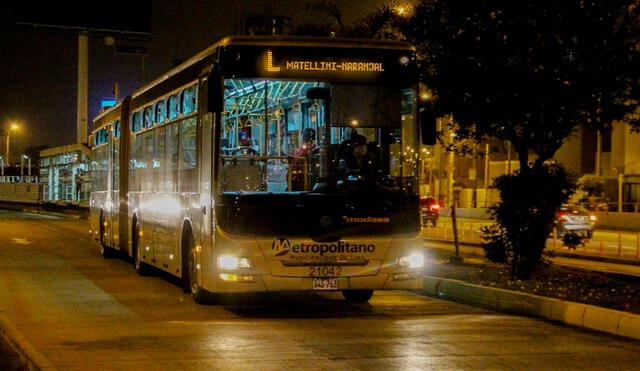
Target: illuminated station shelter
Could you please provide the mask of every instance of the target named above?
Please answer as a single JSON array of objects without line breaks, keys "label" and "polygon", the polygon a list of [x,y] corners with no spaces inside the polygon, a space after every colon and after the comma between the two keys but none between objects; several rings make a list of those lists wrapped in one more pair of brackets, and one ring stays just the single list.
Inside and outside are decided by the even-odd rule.
[{"label": "illuminated station shelter", "polygon": [[42,197],[42,202],[80,204],[88,201],[90,193],[90,172],[91,150],[84,144],[74,144],[42,150],[40,153],[40,182],[43,188]]}]

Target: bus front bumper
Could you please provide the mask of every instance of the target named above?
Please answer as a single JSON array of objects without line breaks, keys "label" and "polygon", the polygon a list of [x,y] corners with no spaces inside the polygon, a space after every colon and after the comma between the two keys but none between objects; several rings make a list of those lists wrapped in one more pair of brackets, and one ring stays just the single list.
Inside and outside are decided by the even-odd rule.
[{"label": "bus front bumper", "polygon": [[314,291],[314,280],[323,279],[334,279],[338,282],[336,290],[361,290],[365,289],[380,290],[396,290],[419,289],[423,287],[423,276],[421,272],[409,272],[407,273],[383,273],[373,276],[358,276],[319,278],[309,277],[289,277],[266,275],[244,276],[228,276],[216,278],[214,288],[204,288],[210,291],[224,293],[259,292],[290,291]]}]

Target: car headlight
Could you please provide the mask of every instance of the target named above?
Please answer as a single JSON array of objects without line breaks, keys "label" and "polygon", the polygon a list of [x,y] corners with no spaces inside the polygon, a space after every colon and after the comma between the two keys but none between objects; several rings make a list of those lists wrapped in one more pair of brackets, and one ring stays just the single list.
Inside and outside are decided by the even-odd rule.
[{"label": "car headlight", "polygon": [[405,256],[401,256],[398,260],[398,265],[402,267],[417,268],[424,266],[424,255],[420,253],[412,253],[412,254]]},{"label": "car headlight", "polygon": [[597,216],[595,215],[590,215],[590,221],[594,222],[597,221]]},{"label": "car headlight", "polygon": [[219,268],[226,269],[249,268],[250,266],[249,259],[244,257],[226,256],[218,256],[218,264]]}]

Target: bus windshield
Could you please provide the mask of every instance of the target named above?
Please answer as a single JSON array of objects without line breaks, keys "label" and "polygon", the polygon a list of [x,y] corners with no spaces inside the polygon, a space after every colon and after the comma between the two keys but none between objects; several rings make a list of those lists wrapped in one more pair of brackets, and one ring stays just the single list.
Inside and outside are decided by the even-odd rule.
[{"label": "bus windshield", "polygon": [[325,82],[305,81],[243,79],[225,79],[225,111],[222,118],[219,186],[221,192],[340,192],[359,191],[367,187],[380,187],[404,194],[416,193],[416,157],[417,139],[414,133],[413,90],[394,87],[363,85],[331,84]]},{"label": "bus windshield", "polygon": [[347,233],[351,235],[358,234],[415,232],[418,221],[417,202],[417,134],[415,122],[414,89],[387,86],[340,84],[317,81],[266,80],[261,79],[225,79],[225,110],[222,116],[218,173],[219,212],[220,225],[238,233],[304,235],[324,233],[324,237]]}]

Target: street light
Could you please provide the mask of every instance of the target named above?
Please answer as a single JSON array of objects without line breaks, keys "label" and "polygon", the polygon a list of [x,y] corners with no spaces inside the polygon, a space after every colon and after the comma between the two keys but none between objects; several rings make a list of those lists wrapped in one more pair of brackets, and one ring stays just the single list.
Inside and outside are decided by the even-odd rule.
[{"label": "street light", "polygon": [[24,159],[27,159],[28,161],[28,175],[31,176],[31,161],[30,157],[24,154],[23,154],[21,158],[21,176],[25,175],[23,173]]},{"label": "street light", "polygon": [[3,176],[4,176],[4,165],[5,167],[4,161],[4,157],[2,156],[0,156],[0,167],[1,171],[0,175]]},{"label": "street light", "polygon": [[10,126],[8,131],[7,132],[6,152],[6,163],[8,167],[10,164],[10,137],[11,131],[16,130],[19,128],[17,124],[13,123]]},{"label": "street light", "polygon": [[407,18],[411,16],[412,16],[414,10],[412,5],[410,3],[406,2],[407,3],[401,3],[391,7],[391,11],[400,17]]}]

